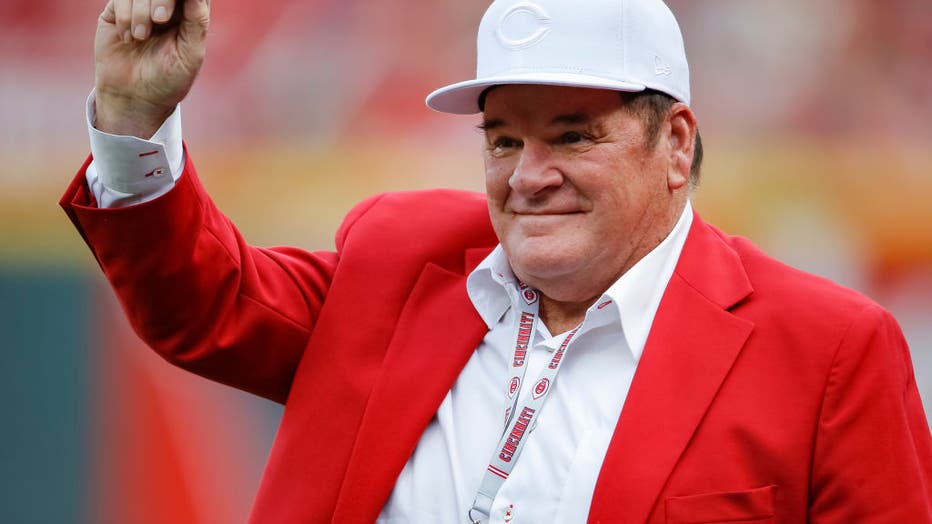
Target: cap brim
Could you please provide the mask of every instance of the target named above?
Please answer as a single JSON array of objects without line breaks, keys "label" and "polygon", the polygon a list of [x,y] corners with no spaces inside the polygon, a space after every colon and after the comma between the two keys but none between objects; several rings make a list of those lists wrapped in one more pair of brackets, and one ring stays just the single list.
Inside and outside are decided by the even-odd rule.
[{"label": "cap brim", "polygon": [[508,75],[471,80],[457,83],[436,90],[428,95],[426,99],[427,106],[439,112],[458,114],[474,114],[480,112],[478,101],[480,95],[485,89],[497,85],[520,84],[548,85],[606,89],[630,92],[638,92],[647,89],[645,85],[625,82],[613,81],[600,77],[571,73],[542,73],[538,72],[516,75]]}]

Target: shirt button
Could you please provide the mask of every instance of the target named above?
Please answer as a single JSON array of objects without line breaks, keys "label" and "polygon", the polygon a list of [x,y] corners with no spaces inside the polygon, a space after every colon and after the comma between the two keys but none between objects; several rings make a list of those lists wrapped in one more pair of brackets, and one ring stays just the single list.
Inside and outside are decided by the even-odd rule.
[{"label": "shirt button", "polygon": [[513,504],[509,504],[509,506],[505,509],[503,517],[504,522],[509,522],[513,519],[515,514],[514,510],[514,506]]}]

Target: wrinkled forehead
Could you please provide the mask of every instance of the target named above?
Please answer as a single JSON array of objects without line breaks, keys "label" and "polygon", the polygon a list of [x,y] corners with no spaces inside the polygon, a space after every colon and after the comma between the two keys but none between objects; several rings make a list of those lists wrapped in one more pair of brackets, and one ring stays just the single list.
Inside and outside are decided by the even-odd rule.
[{"label": "wrinkled forehead", "polygon": [[[584,115],[590,119],[595,119],[612,113],[623,107],[621,95],[617,91],[600,89],[560,86],[524,84],[492,86],[483,93],[483,119],[487,122],[494,120],[519,120],[531,122],[548,122],[558,117],[569,115]],[[564,123],[573,123],[572,119],[560,118]],[[575,121],[579,123],[583,119],[576,117]]]}]

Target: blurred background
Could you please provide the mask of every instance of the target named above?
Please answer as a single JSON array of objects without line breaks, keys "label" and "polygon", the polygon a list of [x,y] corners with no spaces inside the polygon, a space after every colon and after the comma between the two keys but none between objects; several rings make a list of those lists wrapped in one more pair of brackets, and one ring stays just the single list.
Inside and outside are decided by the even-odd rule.
[{"label": "blurred background", "polygon": [[[0,5],[0,263],[0,398],[4,398],[0,443],[0,505],[4,522],[229,523],[245,521],[281,412],[280,406],[178,371],[149,352],[130,331],[92,257],[55,203],[89,151],[82,110],[93,81],[92,40],[102,1],[4,0]],[[695,205],[700,215],[731,233],[745,235],[779,259],[864,292],[897,315],[911,345],[917,378],[929,412],[932,400],[932,4],[927,0],[705,0],[668,0],[681,23],[691,64],[694,102],[708,155]],[[375,192],[443,186],[482,190],[480,136],[474,129],[477,118],[435,114],[423,106],[423,97],[435,87],[470,77],[474,70],[474,30],[487,3],[456,0],[265,0],[216,0],[207,62],[183,110],[185,138],[208,190],[254,244],[328,249],[340,218],[354,203]]]}]

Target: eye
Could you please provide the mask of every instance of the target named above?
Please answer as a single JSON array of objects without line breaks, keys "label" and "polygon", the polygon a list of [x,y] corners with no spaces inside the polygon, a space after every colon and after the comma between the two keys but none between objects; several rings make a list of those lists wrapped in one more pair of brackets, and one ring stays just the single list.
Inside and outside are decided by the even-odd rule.
[{"label": "eye", "polygon": [[587,138],[581,133],[576,131],[569,131],[560,135],[558,142],[562,144],[573,144],[581,142]]},{"label": "eye", "polygon": [[490,150],[495,154],[502,154],[514,149],[521,147],[522,143],[518,140],[508,137],[500,137],[493,140],[490,144]]}]

